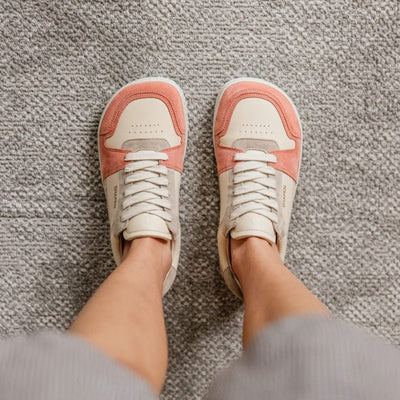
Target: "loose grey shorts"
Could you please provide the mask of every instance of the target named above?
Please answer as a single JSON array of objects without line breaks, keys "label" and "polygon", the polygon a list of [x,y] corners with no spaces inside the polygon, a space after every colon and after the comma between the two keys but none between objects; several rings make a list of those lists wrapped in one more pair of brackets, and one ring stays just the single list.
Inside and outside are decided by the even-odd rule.
[{"label": "loose grey shorts", "polygon": [[[354,325],[329,317],[304,316],[283,319],[267,328],[249,345],[240,359],[216,378],[206,397],[211,400],[267,399],[272,400],[373,400],[400,400],[400,350],[369,334]],[[5,400],[126,400],[152,400],[157,398],[145,381],[115,362],[83,340],[69,334],[51,333],[42,333],[34,336],[17,338],[0,342],[0,399]]]}]

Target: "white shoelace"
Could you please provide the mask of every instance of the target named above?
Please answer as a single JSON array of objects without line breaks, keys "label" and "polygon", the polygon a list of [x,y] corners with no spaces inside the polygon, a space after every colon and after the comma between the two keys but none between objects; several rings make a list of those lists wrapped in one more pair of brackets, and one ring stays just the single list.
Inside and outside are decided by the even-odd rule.
[{"label": "white shoelace", "polygon": [[276,188],[275,169],[267,164],[269,162],[273,163],[277,161],[276,156],[262,151],[250,150],[242,153],[237,153],[234,158],[235,161],[240,161],[234,166],[233,171],[234,175],[233,182],[233,210],[231,214],[231,220],[233,221],[238,218],[247,213],[256,213],[267,218],[274,223],[278,223],[278,208]]},{"label": "white shoelace", "polygon": [[126,154],[125,161],[132,161],[125,166],[125,182],[123,196],[121,218],[123,222],[127,221],[136,216],[143,213],[147,213],[158,216],[167,222],[172,220],[170,212],[171,206],[169,199],[168,184],[168,171],[166,167],[160,164],[160,161],[167,160],[169,156],[163,152],[147,151],[139,151]]}]

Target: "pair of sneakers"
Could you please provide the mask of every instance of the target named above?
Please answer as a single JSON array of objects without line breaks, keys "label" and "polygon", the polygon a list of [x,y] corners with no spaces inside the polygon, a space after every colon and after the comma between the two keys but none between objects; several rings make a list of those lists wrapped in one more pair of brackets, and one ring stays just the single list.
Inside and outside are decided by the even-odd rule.
[{"label": "pair of sneakers", "polygon": [[[230,240],[256,236],[277,244],[282,261],[285,255],[290,218],[299,172],[301,153],[301,127],[295,107],[287,96],[276,86],[259,79],[239,78],[224,84],[216,100],[213,129],[214,147],[219,178],[220,198],[220,222],[218,232],[218,245],[221,273],[232,292],[241,298],[241,291],[230,262]],[[171,80],[162,78],[147,78],[132,82],[121,89],[113,96],[105,109],[100,122],[98,133],[99,154],[102,178],[107,202],[112,250],[117,265],[121,263],[125,241],[148,236],[169,240],[171,244],[172,264],[164,281],[163,295],[169,290],[176,276],[180,251],[181,233],[179,219],[179,191],[188,134],[187,110],[184,95],[178,85]]]}]

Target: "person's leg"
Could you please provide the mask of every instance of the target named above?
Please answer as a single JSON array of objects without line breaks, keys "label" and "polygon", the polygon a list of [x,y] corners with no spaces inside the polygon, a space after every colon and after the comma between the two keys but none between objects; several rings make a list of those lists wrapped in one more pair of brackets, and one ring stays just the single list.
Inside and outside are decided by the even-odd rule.
[{"label": "person's leg", "polygon": [[182,92],[172,80],[152,78],[133,82],[116,93],[107,106],[101,119],[98,134],[101,172],[107,202],[112,250],[117,267],[99,288],[79,314],[67,334],[40,334],[0,344],[0,398],[43,400],[58,399],[129,399],[154,400],[161,390],[167,367],[167,341],[163,315],[162,297],[170,288],[176,275],[180,249],[179,188],[186,143],[187,121]]},{"label": "person's leg", "polygon": [[101,119],[98,134],[100,163],[111,231],[111,245],[117,268],[101,286],[83,309],[71,327],[70,332],[82,336],[120,363],[126,366],[149,382],[156,392],[160,393],[165,377],[167,365],[167,341],[163,315],[162,296],[170,289],[176,274],[180,247],[179,190],[186,143],[187,121],[183,93],[173,81],[161,78],[150,78],[133,82],[116,93],[107,106]]},{"label": "person's leg", "polygon": [[220,188],[220,223],[218,231],[218,245],[221,273],[227,285],[236,296],[244,299],[245,309],[243,336],[245,347],[242,356],[216,379],[207,398],[213,400],[258,399],[262,398],[294,400],[299,398],[316,399],[398,399],[399,381],[396,375],[400,365],[400,352],[354,326],[332,317],[326,307],[285,267],[284,262],[291,211],[299,175],[302,135],[297,113],[292,103],[282,91],[265,81],[244,78],[227,82],[216,101],[214,120],[214,140]]},{"label": "person's leg", "polygon": [[228,82],[222,89],[216,101],[214,122],[214,137],[217,165],[219,176],[221,205],[218,244],[221,272],[228,286],[234,294],[244,299],[245,308],[243,340],[246,345],[262,327],[275,320],[288,315],[311,313],[329,313],[326,308],[284,265],[283,260],[285,256],[291,212],[299,175],[302,137],[300,122],[294,106],[286,95],[279,89],[264,81],[244,78]]},{"label": "person's leg", "polygon": [[82,336],[120,363],[130,368],[148,381],[155,390],[160,393],[165,377],[167,366],[167,341],[163,315],[162,300],[163,283],[171,263],[170,243],[159,239],[149,238],[138,238],[133,241],[124,260],[100,287],[82,310],[70,328],[70,332]]},{"label": "person's leg", "polygon": [[212,400],[261,399],[344,399],[349,400],[398,399],[399,381],[396,375],[400,365],[400,352],[356,327],[332,317],[327,309],[284,265],[291,211],[299,175],[302,137],[301,128],[297,113],[292,103],[282,91],[265,81],[243,78],[228,82],[222,89],[216,101],[214,120],[214,140],[220,190],[220,222],[218,232],[218,243],[220,270],[227,285],[236,296],[244,299],[245,309],[243,332],[244,350],[242,356],[216,379],[206,398]]},{"label": "person's leg", "polygon": [[245,346],[263,328],[265,328],[268,324],[286,316],[300,314],[329,314],[328,309],[305,286],[283,263],[279,254],[276,244],[257,237],[250,237],[245,239],[231,240],[231,250],[232,266],[239,281],[242,290],[245,306],[243,329],[243,341]]}]

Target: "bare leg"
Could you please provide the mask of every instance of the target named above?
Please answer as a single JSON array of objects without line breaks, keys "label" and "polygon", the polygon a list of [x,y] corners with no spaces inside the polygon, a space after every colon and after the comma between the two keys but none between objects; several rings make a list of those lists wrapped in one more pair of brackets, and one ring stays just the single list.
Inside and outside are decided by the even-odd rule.
[{"label": "bare leg", "polygon": [[140,238],[134,240],[128,248],[125,259],[105,281],[84,307],[70,328],[72,333],[82,336],[116,360],[136,372],[151,384],[157,393],[161,392],[167,368],[167,340],[164,321],[162,303],[162,291],[164,279],[171,264],[171,255],[169,242],[152,238]]},{"label": "bare leg", "polygon": [[245,304],[245,310],[243,330],[243,341],[245,345],[256,335],[258,331],[277,319],[290,315],[312,313],[329,314],[328,309],[305,287],[303,283],[286,268],[280,258],[276,245],[258,237],[251,237],[246,239],[236,240],[231,240],[231,247],[232,265],[241,285]]}]

